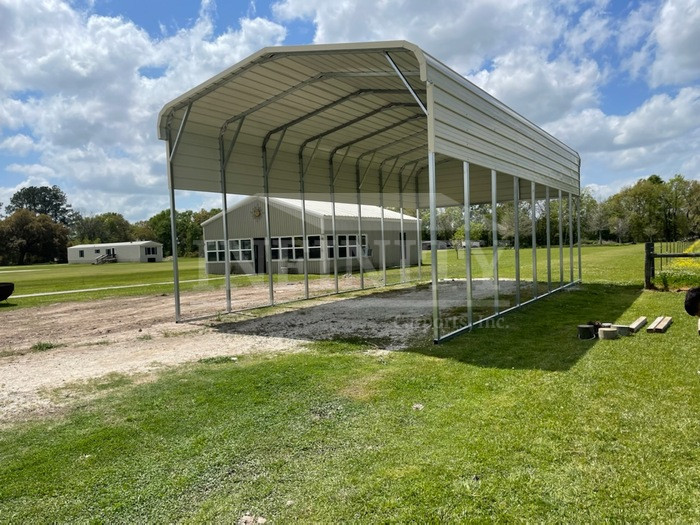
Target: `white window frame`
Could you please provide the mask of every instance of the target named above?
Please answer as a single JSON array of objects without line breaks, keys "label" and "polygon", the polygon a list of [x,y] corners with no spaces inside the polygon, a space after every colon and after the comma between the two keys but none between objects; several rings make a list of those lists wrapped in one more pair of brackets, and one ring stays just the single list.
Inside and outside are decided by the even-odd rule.
[{"label": "white window frame", "polygon": [[[336,234],[338,241],[338,259],[349,259],[358,258],[357,234]],[[327,235],[326,240],[327,245],[326,254],[329,260],[334,258],[334,250],[333,235]],[[362,255],[367,257],[368,253],[367,236],[363,233],[362,238]],[[350,241],[354,236],[354,243],[350,245]]]}]

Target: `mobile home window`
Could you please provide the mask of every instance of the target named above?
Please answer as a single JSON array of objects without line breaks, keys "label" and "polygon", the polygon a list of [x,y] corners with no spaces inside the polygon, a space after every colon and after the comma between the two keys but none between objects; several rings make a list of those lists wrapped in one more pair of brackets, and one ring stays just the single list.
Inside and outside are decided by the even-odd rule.
[{"label": "mobile home window", "polygon": [[157,255],[157,247],[146,247],[145,250],[145,254],[148,255]]},{"label": "mobile home window", "polygon": [[84,250],[79,250],[78,255],[79,253],[79,258],[84,258]]}]

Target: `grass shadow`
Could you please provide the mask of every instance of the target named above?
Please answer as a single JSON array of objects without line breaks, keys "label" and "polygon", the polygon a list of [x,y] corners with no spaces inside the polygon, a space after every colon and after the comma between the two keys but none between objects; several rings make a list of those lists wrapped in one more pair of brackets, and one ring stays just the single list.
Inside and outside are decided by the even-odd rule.
[{"label": "grass shadow", "polygon": [[[284,311],[266,309],[259,312],[250,312],[216,324],[214,328],[222,332],[317,341],[337,341],[418,353],[433,357],[452,359],[482,367],[517,369],[536,369],[554,371],[569,370],[598,340],[584,341],[577,338],[577,325],[591,321],[631,323],[634,319],[624,318],[624,314],[643,291],[638,286],[587,284],[564,290],[523,307],[439,345],[433,345],[431,338],[431,320],[432,301],[429,287],[423,285],[401,290],[377,291],[369,295],[310,305],[298,303]],[[443,321],[457,321],[457,328],[465,323],[463,312],[445,309]]]},{"label": "grass shadow", "polygon": [[507,369],[534,369],[550,371],[566,371],[578,362],[599,339],[579,340],[576,326],[591,321],[630,323],[635,320],[631,314],[625,315],[643,291],[637,286],[629,286],[598,284],[586,284],[575,288],[567,289],[532,303],[440,345],[428,346],[422,345],[405,350],[437,358],[451,359],[481,367]]}]

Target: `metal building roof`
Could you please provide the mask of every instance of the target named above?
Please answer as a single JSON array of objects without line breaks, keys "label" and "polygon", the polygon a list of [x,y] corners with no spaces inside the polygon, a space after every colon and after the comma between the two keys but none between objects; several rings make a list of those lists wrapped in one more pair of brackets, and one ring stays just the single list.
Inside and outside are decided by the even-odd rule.
[{"label": "metal building roof", "polygon": [[[332,217],[333,210],[331,202],[325,201],[305,200],[305,214],[328,218]],[[340,202],[335,204],[335,217],[358,218],[358,208],[356,204],[344,203]],[[301,212],[302,206],[302,201],[298,199],[271,197],[270,202],[271,206],[283,206],[292,210]],[[381,219],[382,215],[382,210],[379,206],[365,205],[361,205],[361,215],[363,219]],[[262,205],[262,196],[251,196],[229,207],[228,212],[247,206],[249,206],[257,201]],[[392,210],[384,209],[384,216],[385,220],[401,220],[402,214]],[[219,213],[202,222],[200,226],[205,226],[210,223],[221,219],[222,212]],[[416,217],[405,214],[402,215],[405,222],[415,223]]]},{"label": "metal building roof", "polygon": [[167,140],[173,189],[221,192],[222,164],[225,168],[227,193],[249,195],[263,193],[296,198],[302,189],[316,200],[330,200],[331,186],[337,202],[355,203],[358,186],[364,203],[398,206],[401,193],[404,207],[428,206],[427,158],[429,149],[437,154],[436,181],[439,206],[462,202],[462,161],[470,162],[472,203],[490,201],[490,170],[498,170],[499,199],[513,198],[512,176],[520,177],[522,189],[529,192],[530,182],[578,195],[580,158],[577,153],[408,41],[378,42],[265,48],[163,106],[158,121],[159,138]]}]

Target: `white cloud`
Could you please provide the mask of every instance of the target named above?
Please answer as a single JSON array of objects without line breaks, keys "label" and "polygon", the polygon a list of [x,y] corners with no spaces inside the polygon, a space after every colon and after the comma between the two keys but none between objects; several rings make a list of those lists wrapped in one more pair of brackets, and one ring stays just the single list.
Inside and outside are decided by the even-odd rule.
[{"label": "white cloud", "polygon": [[655,60],[651,67],[650,79],[653,86],[665,84],[675,84],[697,80],[700,76],[700,53],[697,46],[700,41],[700,4],[695,0],[667,0],[660,11],[658,22],[655,27],[653,34],[657,46]]},{"label": "white cloud", "polygon": [[[3,0],[0,9],[0,132],[16,131],[0,144],[0,148],[16,155],[25,154],[38,144],[39,163],[27,165],[16,163],[6,169],[11,173],[31,175],[44,167],[43,176],[53,184],[59,184],[73,202],[97,212],[129,209],[139,218],[154,208],[126,203],[152,200],[155,194],[166,195],[164,149],[155,136],[156,117],[163,104],[262,47],[281,43],[287,34],[283,26],[262,18],[242,18],[239,26],[215,35],[212,19],[215,7],[210,0],[203,1],[198,19],[190,26],[156,40],[125,18],[100,16],[78,11],[63,1],[27,2],[16,0]],[[161,73],[150,79],[142,73],[149,70]],[[31,129],[31,139],[24,129]]]},{"label": "white cloud", "polygon": [[414,42],[458,71],[464,74],[480,68],[492,57],[522,46],[549,46],[563,33],[566,22],[543,2],[520,0],[475,0],[468,2],[460,0],[439,0],[428,2],[421,0],[346,0],[330,2],[326,0],[283,0],[273,5],[273,11],[281,20],[312,19],[316,27],[314,43],[406,39]]},{"label": "white cloud", "polygon": [[609,16],[607,15],[603,5],[594,5],[583,12],[580,16],[577,23],[568,29],[565,36],[565,40],[570,52],[577,56],[581,55],[587,49],[594,51],[599,50],[603,45],[612,35]]},{"label": "white cloud", "polygon": [[36,144],[32,138],[24,134],[20,133],[9,137],[0,142],[0,150],[4,150],[12,154],[23,156],[36,149]]},{"label": "white cloud", "polygon": [[627,18],[620,23],[617,34],[617,40],[618,50],[623,51],[636,48],[643,43],[653,29],[654,25],[654,18],[657,13],[657,6],[651,3],[643,3],[637,9],[632,11]]}]

